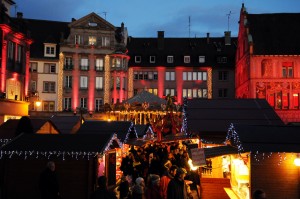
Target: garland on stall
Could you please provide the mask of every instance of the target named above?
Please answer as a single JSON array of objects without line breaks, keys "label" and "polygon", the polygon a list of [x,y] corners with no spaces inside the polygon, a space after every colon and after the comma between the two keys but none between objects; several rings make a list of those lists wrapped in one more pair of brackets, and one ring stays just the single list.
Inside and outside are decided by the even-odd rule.
[{"label": "garland on stall", "polygon": [[188,136],[188,129],[187,116],[188,118],[187,109],[187,105],[188,107],[187,102],[188,101],[186,97],[184,97],[183,102],[183,106],[182,110],[183,114],[182,125],[182,130],[180,131],[184,132],[184,135]]}]

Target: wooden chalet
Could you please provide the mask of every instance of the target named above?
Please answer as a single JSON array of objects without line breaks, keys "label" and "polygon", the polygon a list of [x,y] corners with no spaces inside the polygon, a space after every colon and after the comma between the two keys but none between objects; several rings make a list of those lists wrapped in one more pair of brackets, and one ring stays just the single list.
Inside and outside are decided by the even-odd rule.
[{"label": "wooden chalet", "polygon": [[121,147],[119,141],[114,134],[74,134],[70,135],[62,134],[55,135],[47,134],[24,134],[20,135],[1,148],[0,154],[1,162],[1,198],[6,199],[26,198],[39,199],[40,195],[38,188],[38,179],[41,172],[45,167],[47,162],[51,160],[55,162],[60,186],[60,193],[63,198],[84,199],[88,199],[93,190],[96,188],[96,180],[98,176],[98,162],[105,161],[103,174],[107,176],[110,184],[115,184],[116,180],[116,149]]}]

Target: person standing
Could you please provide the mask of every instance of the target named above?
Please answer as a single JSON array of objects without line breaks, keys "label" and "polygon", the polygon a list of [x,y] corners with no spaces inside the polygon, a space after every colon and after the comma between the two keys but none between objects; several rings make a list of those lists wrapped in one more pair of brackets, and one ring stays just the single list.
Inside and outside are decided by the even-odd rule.
[{"label": "person standing", "polygon": [[189,198],[188,193],[187,186],[184,180],[185,177],[187,172],[184,168],[178,168],[175,177],[169,182],[167,190],[167,199],[187,199]]},{"label": "person standing", "polygon": [[178,167],[176,165],[172,165],[169,170],[166,170],[164,174],[161,178],[160,185],[160,192],[163,199],[167,199],[167,190],[169,182],[175,177],[177,170]]},{"label": "person standing", "polygon": [[100,176],[97,181],[98,181],[98,187],[91,195],[90,199],[117,199],[117,198],[116,194],[112,191],[109,191],[107,187],[107,178],[104,176]]},{"label": "person standing", "polygon": [[39,187],[41,194],[41,199],[56,199],[60,197],[59,190],[59,186],[55,169],[55,164],[53,161],[49,161],[46,166],[46,169],[40,174],[39,183]]}]

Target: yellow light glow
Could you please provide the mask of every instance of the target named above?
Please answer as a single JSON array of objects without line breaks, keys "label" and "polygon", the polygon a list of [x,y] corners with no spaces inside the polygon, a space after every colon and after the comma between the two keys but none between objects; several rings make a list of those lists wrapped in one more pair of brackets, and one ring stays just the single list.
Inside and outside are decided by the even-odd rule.
[{"label": "yellow light glow", "polygon": [[195,171],[195,169],[196,171],[198,167],[193,166],[192,160],[190,159],[189,158],[188,163],[189,165],[191,170]]},{"label": "yellow light glow", "polygon": [[132,97],[133,97],[134,92],[133,85],[133,73],[134,75],[133,70],[132,68],[129,68],[128,73],[128,99]]},{"label": "yellow light glow", "polygon": [[208,94],[207,93],[208,99],[211,99],[212,97],[212,68],[209,68],[207,71],[208,76],[207,80],[207,84]]},{"label": "yellow light glow", "polygon": [[105,67],[104,71],[105,69],[104,75],[105,73],[104,78],[105,78],[104,83],[104,104],[108,103],[109,105],[110,103],[110,81],[111,77],[110,68],[110,59],[109,55],[106,55],[105,58],[105,62],[104,69]]},{"label": "yellow light glow", "polygon": [[41,100],[40,102],[39,100],[35,102],[36,106],[39,107],[41,106]]},{"label": "yellow light glow", "polygon": [[294,163],[296,166],[300,166],[300,157],[298,156],[297,156],[294,161]]},{"label": "yellow light glow", "polygon": [[63,73],[64,61],[65,57],[63,53],[60,53],[59,56],[58,74],[58,94],[57,105],[57,109],[58,111],[62,111],[63,109],[63,103],[62,105],[63,99]]}]

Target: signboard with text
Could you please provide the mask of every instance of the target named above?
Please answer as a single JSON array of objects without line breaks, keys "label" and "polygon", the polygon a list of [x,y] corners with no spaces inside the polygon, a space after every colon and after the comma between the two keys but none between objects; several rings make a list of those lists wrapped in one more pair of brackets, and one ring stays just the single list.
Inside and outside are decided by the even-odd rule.
[{"label": "signboard with text", "polygon": [[206,161],[205,157],[204,150],[203,148],[192,148],[191,151],[192,161],[194,166],[202,166],[206,165]]}]

